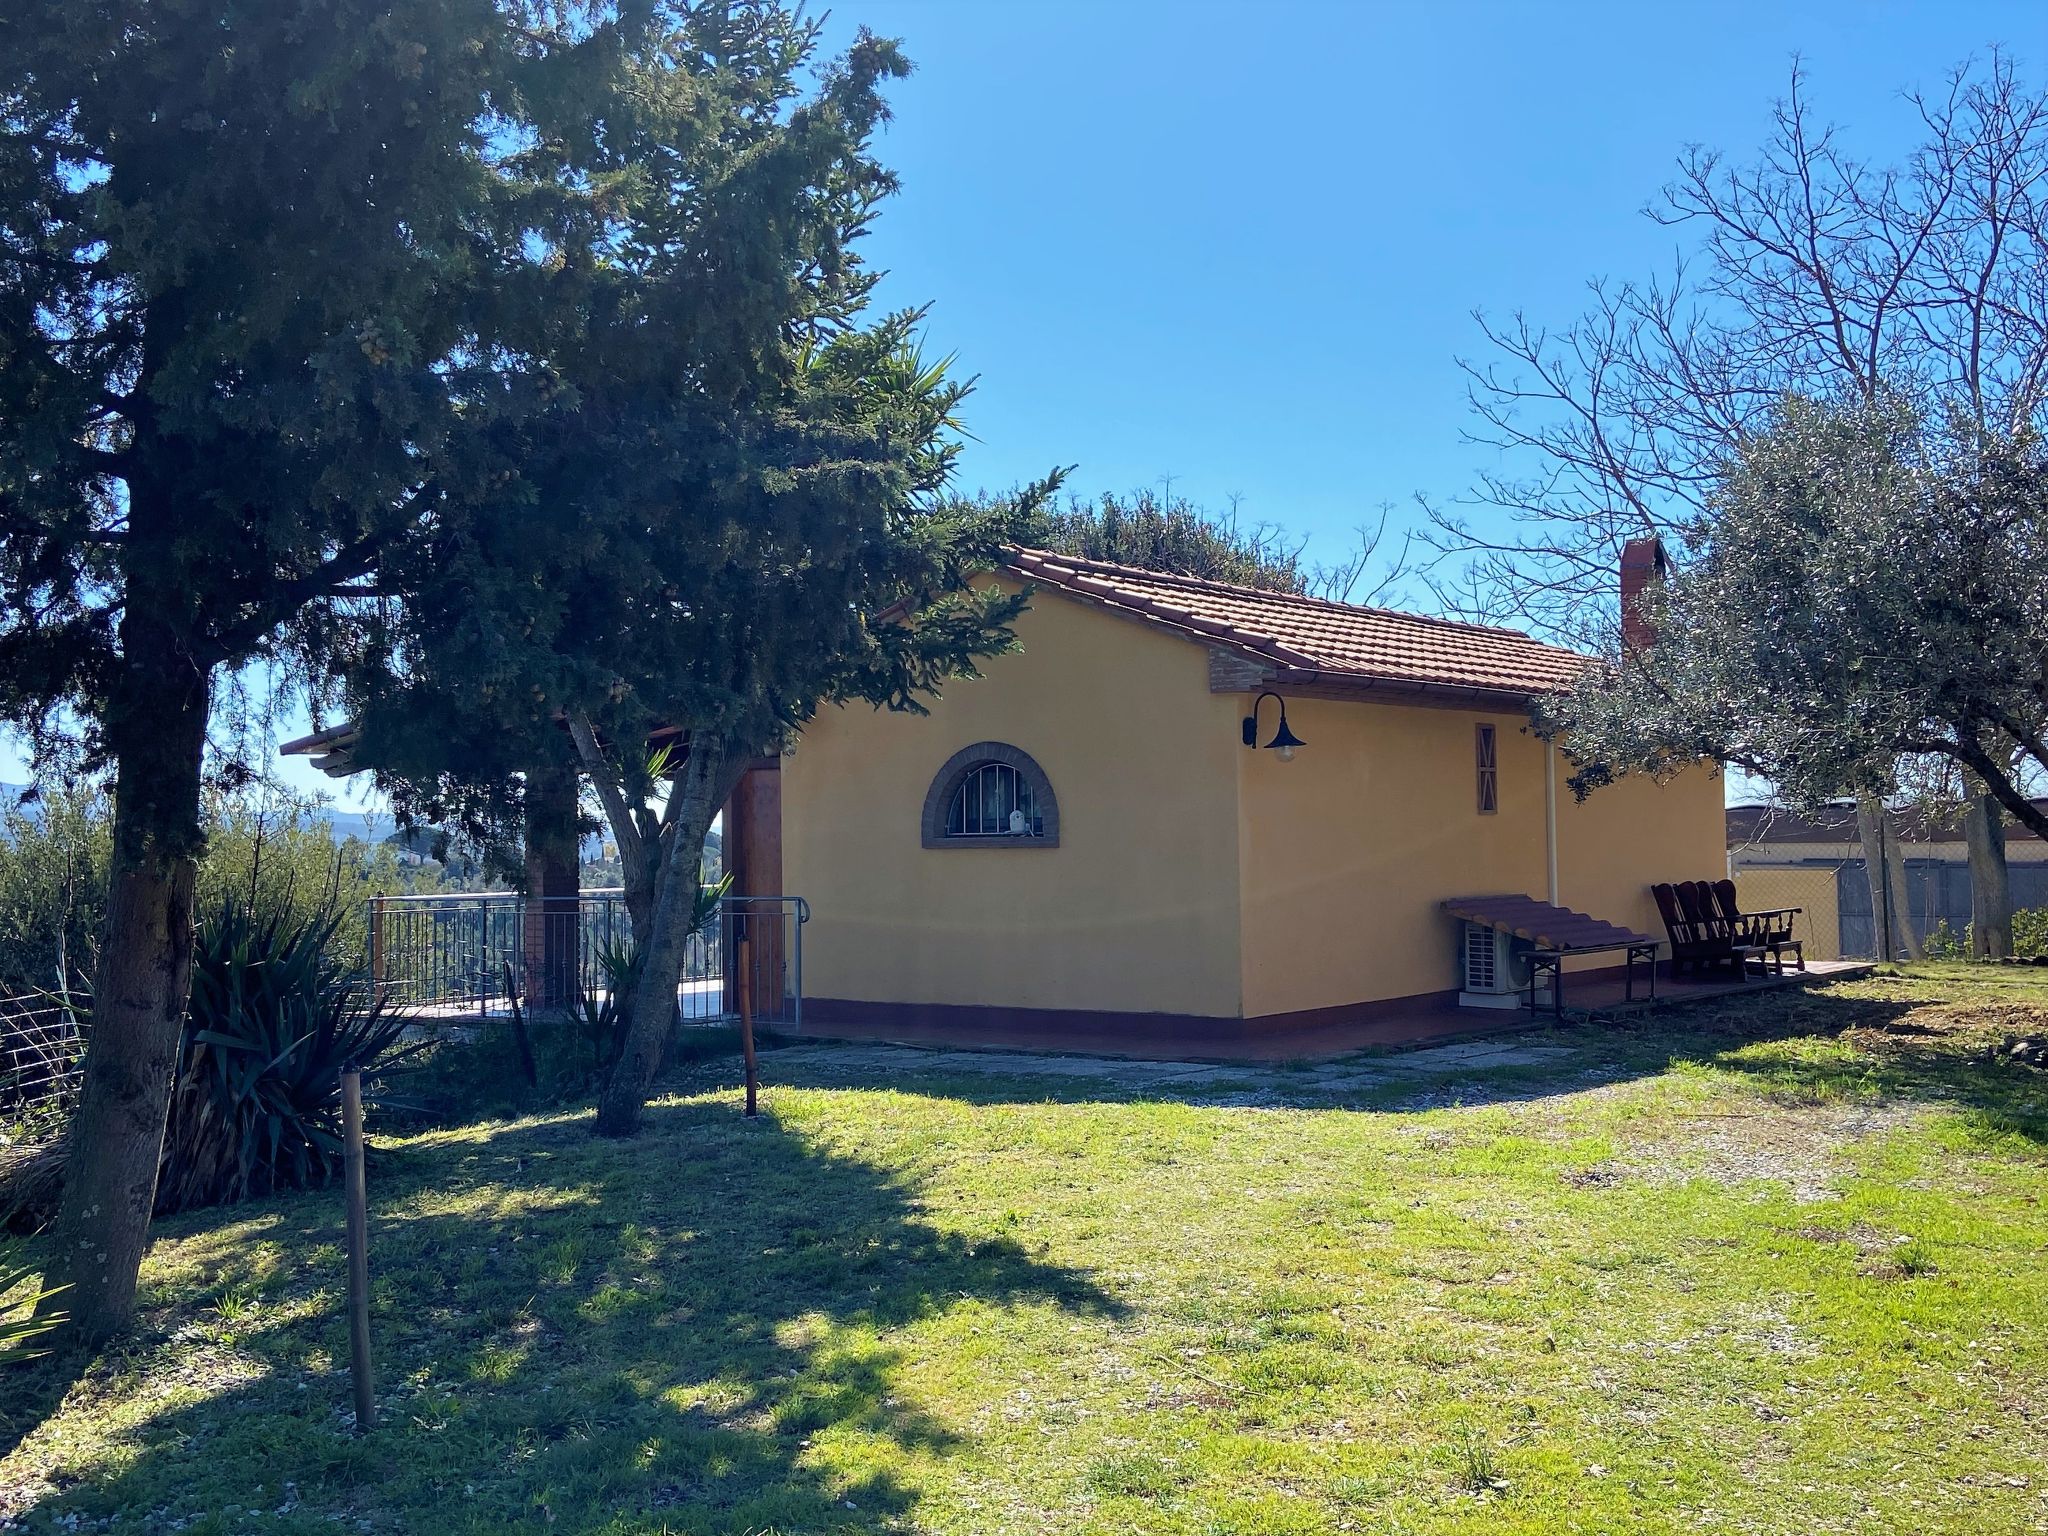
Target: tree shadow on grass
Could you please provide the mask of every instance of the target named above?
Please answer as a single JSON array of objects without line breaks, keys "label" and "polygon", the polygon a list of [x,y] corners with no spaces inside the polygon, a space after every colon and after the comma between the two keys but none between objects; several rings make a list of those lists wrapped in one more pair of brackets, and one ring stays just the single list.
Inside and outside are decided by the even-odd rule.
[{"label": "tree shadow on grass", "polygon": [[[644,1134],[626,1143],[593,1141],[586,1116],[463,1131],[383,1157],[373,1172],[373,1290],[380,1424],[361,1437],[349,1425],[340,1197],[330,1191],[165,1222],[144,1332],[120,1352],[90,1363],[68,1413],[125,1406],[115,1449],[67,1469],[33,1438],[18,1455],[14,1517],[121,1517],[122,1528],[234,1530],[239,1510],[263,1512],[267,1529],[449,1531],[871,1532],[897,1528],[918,1499],[916,1467],[953,1447],[958,1432],[915,1402],[905,1330],[962,1307],[1053,1308],[1081,1316],[1117,1316],[1118,1306],[1081,1274],[1036,1260],[1012,1239],[944,1231],[917,1215],[915,1188],[890,1172],[820,1148],[766,1116],[747,1122],[724,1104],[695,1101],[651,1107]],[[0,1385],[0,1411],[33,1410],[78,1367],[56,1366]]]},{"label": "tree shadow on grass", "polygon": [[[72,1388],[86,1375],[94,1361],[89,1351],[62,1347],[61,1338],[44,1353],[11,1365],[0,1365],[0,1459],[8,1455],[50,1415],[56,1411]],[[0,1495],[0,1511],[5,1509],[5,1497]]]}]

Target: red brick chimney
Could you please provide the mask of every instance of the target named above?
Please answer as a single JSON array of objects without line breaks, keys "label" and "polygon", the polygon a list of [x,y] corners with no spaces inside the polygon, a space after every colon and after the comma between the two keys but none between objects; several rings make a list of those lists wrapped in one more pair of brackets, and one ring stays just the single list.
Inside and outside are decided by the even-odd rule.
[{"label": "red brick chimney", "polygon": [[1669,563],[1660,538],[1653,535],[1630,540],[1625,544],[1620,561],[1620,594],[1624,651],[1634,654],[1646,652],[1655,644],[1655,631],[1645,610],[1645,598],[1654,584],[1661,583],[1668,573]]}]

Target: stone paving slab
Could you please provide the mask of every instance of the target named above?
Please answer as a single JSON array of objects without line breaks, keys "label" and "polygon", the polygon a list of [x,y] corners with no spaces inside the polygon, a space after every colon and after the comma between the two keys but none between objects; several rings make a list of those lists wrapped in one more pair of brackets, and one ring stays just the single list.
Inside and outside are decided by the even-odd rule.
[{"label": "stone paving slab", "polygon": [[773,1052],[768,1063],[780,1062],[908,1078],[961,1074],[970,1075],[1112,1081],[1128,1088],[1246,1089],[1303,1094],[1352,1094],[1400,1084],[1511,1067],[1540,1066],[1579,1054],[1574,1047],[1526,1045],[1497,1041],[1470,1041],[1344,1063],[1340,1060],[1310,1069],[1280,1069],[1260,1064],[1204,1064],[981,1050],[933,1050],[891,1045],[801,1045]]},{"label": "stone paving slab", "polygon": [[1538,1065],[1576,1054],[1576,1047],[1519,1045],[1494,1041],[1470,1041],[1406,1052],[1375,1059],[1372,1064],[1376,1070],[1398,1074],[1437,1073],[1477,1067],[1487,1069],[1512,1066]]}]

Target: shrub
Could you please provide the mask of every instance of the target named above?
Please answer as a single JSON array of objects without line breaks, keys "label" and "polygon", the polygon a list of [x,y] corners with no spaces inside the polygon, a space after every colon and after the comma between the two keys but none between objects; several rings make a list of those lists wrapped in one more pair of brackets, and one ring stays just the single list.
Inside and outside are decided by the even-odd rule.
[{"label": "shrub", "polygon": [[22,996],[69,984],[92,972],[98,930],[103,919],[111,836],[111,809],[105,793],[88,781],[75,785],[52,785],[0,796],[0,996]]},{"label": "shrub", "polygon": [[1946,918],[1941,918],[1925,937],[1921,950],[1923,957],[1932,960],[1947,960],[1968,958],[1970,954],[1971,925],[1966,924],[1960,933],[1952,927]]},{"label": "shrub", "polygon": [[413,1053],[397,1044],[409,1018],[353,982],[333,946],[344,915],[337,907],[305,914],[286,907],[263,915],[229,896],[202,921],[157,1192],[158,1214],[324,1183],[339,1174],[341,1151],[339,1073],[353,1063],[370,1079]]},{"label": "shrub", "polygon": [[[2036,958],[2048,956],[2048,908],[2018,909],[2012,913],[2012,955],[2017,958]],[[1923,955],[1930,959],[1967,959],[1973,956],[1974,924],[1965,924],[1959,933],[1943,918],[1927,936],[1922,949]]]},{"label": "shrub", "polygon": [[[0,796],[0,997],[28,995],[89,979],[105,907],[113,814],[110,794],[87,775],[68,780],[51,775],[23,793]],[[359,957],[366,945],[364,906],[367,897],[432,887],[438,881],[431,873],[401,867],[391,845],[337,837],[318,802],[260,785],[232,792],[210,792],[205,807],[208,845],[198,873],[199,909],[208,910],[232,894],[264,911],[287,906],[308,917],[337,908],[344,914],[335,933],[344,950]]]},{"label": "shrub", "polygon": [[359,965],[367,955],[366,903],[369,897],[435,889],[440,881],[427,870],[401,868],[395,848],[386,842],[371,844],[353,836],[338,838],[322,807],[315,801],[266,787],[209,796],[206,806],[207,849],[197,877],[198,910],[209,911],[232,896],[263,912],[288,908],[302,918],[338,917],[329,946],[347,964]]},{"label": "shrub", "polygon": [[2048,907],[2015,911],[2012,920],[2013,954],[2025,958],[2048,957]]},{"label": "shrub", "polygon": [[38,1283],[31,1283],[31,1274],[25,1268],[0,1269],[0,1366],[37,1358],[48,1351],[34,1346],[66,1320],[63,1313],[36,1316],[36,1310],[42,1301],[62,1290],[44,1291]]}]

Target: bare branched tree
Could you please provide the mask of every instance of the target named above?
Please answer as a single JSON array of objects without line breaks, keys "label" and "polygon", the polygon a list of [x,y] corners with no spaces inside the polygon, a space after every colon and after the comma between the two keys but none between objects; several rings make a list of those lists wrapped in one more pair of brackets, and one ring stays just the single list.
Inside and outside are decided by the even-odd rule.
[{"label": "bare branched tree", "polygon": [[1330,563],[1315,563],[1306,569],[1303,590],[1309,595],[1334,601],[1378,606],[1401,605],[1419,569],[1416,530],[1406,527],[1400,532],[1397,546],[1389,543],[1389,524],[1393,511],[1392,504],[1382,502],[1373,521],[1355,526],[1353,543],[1344,556]]},{"label": "bare branched tree", "polygon": [[[2027,85],[2003,51],[1953,69],[1937,92],[1908,92],[1925,134],[1903,164],[1883,167],[1854,157],[1836,128],[1817,121],[1798,65],[1759,156],[1745,165],[1696,145],[1681,154],[1677,176],[1645,213],[1662,223],[1700,231],[1699,247],[1663,278],[1591,284],[1592,304],[1578,319],[1553,329],[1518,311],[1501,320],[1477,315],[1489,352],[1461,362],[1478,425],[1469,435],[1511,466],[1483,476],[1463,503],[1430,509],[1430,542],[1452,561],[1437,596],[1450,610],[1512,620],[1591,646],[1610,639],[1617,617],[1614,574],[1623,542],[1655,532],[1683,547],[1733,446],[1788,394],[1873,399],[1881,390],[1912,402],[1932,422],[1960,417],[1998,436],[2048,424],[2048,95]],[[1507,516],[1478,522],[1476,507]]]},{"label": "bare branched tree", "polygon": [[[1592,303],[1578,319],[1553,329],[1518,311],[1501,321],[1478,315],[1488,355],[1461,361],[1478,425],[1470,440],[1498,451],[1507,468],[1484,475],[1461,505],[1430,507],[1427,537],[1444,561],[1435,589],[1439,607],[1468,617],[1522,623],[1582,647],[1613,651],[1619,616],[1614,577],[1623,543],[1651,533],[1665,536],[1681,559],[1701,539],[1711,493],[1732,453],[1787,398],[1905,401],[1946,432],[1988,441],[2018,437],[2048,425],[2048,95],[2024,82],[2009,54],[1996,49],[1949,72],[1939,89],[1906,93],[1923,132],[1905,160],[1887,166],[1858,158],[1837,128],[1816,118],[1797,62],[1761,153],[1746,164],[1694,145],[1647,216],[1701,235],[1667,277],[1591,284]],[[1971,843],[1976,884],[1994,918],[2003,905],[2003,848],[1994,826]],[[1994,822],[2000,810],[1978,784],[1975,816]],[[2004,943],[1996,919],[1978,937],[1994,947]]]}]

